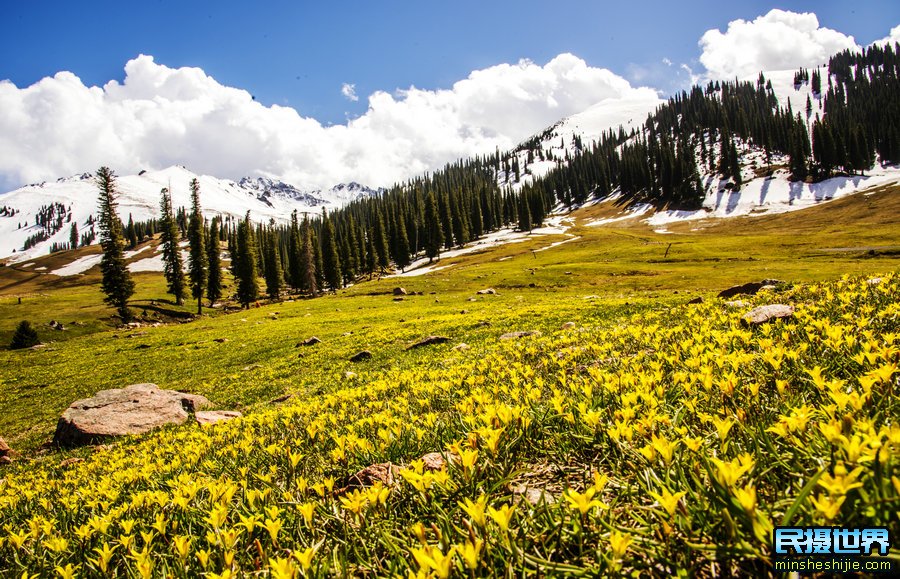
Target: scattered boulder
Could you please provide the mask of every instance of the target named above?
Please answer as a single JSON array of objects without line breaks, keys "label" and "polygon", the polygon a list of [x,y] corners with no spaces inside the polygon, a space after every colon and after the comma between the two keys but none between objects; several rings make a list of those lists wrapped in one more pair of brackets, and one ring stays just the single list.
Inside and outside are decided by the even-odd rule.
[{"label": "scattered boulder", "polygon": [[50,328],[59,331],[65,331],[66,329],[63,324],[55,320],[51,320],[48,325]]},{"label": "scattered boulder", "polygon": [[728,298],[743,294],[750,295],[754,295],[764,289],[776,289],[778,285],[784,284],[783,280],[771,279],[765,279],[759,282],[751,282],[731,287],[722,291],[718,295],[719,298]]},{"label": "scattered boulder", "polygon": [[687,302],[689,304],[702,304],[703,302],[703,298],[699,296],[694,298]]},{"label": "scattered boulder", "polygon": [[536,330],[532,330],[530,331],[519,331],[506,333],[500,336],[500,340],[520,339],[519,338],[530,336],[537,336],[541,335],[541,332]]},{"label": "scattered boulder", "polygon": [[480,295],[499,295],[497,291],[493,288],[485,288],[487,289],[478,290],[476,293]]},{"label": "scattered boulder", "polygon": [[311,337],[304,341],[299,343],[298,345],[306,347],[315,345],[319,343],[321,343],[321,341],[318,337],[314,336]]},{"label": "scattered boulder", "polygon": [[453,464],[459,461],[459,457],[452,453],[444,455],[438,452],[432,452],[424,455],[419,459],[423,462],[425,470],[436,471],[443,470],[448,464]]},{"label": "scattered boulder", "polygon": [[777,304],[770,304],[755,308],[742,317],[742,324],[746,326],[753,326],[763,324],[774,320],[793,317],[794,309],[791,305]]},{"label": "scattered boulder", "polygon": [[243,416],[239,411],[200,411],[195,413],[194,417],[197,423],[201,425],[208,425],[231,420]]},{"label": "scattered boulder", "polygon": [[364,468],[349,477],[345,482],[346,484],[341,488],[335,491],[335,495],[342,495],[351,490],[361,488],[372,486],[379,482],[388,487],[396,485],[399,480],[400,467],[389,462],[370,465]]},{"label": "scattered boulder", "polygon": [[394,297],[393,300],[395,302],[405,301],[403,300],[405,299],[401,296],[399,297]]},{"label": "scattered boulder", "polygon": [[118,436],[140,434],[167,424],[182,424],[188,420],[190,414],[209,404],[208,400],[202,396],[160,389],[154,384],[135,384],[122,389],[101,390],[92,397],[73,402],[59,420],[53,441],[55,445],[68,447],[94,443]]},{"label": "scattered boulder", "polygon": [[460,343],[452,348],[452,350],[457,351],[465,351],[470,349],[469,345],[465,343]]},{"label": "scattered boulder", "polygon": [[222,337],[214,339],[214,342],[219,343],[226,343],[230,340],[227,338]]},{"label": "scattered boulder", "polygon": [[13,451],[8,445],[2,437],[0,437],[0,465],[5,464],[9,464],[13,461],[11,455]]},{"label": "scattered boulder", "polygon": [[569,321],[562,324],[561,329],[564,330],[574,329],[576,327],[576,323],[571,321]]},{"label": "scattered boulder", "polygon": [[750,295],[754,295],[762,288],[764,284],[760,282],[751,282],[734,286],[721,291],[718,295],[719,298],[728,298],[743,294]]},{"label": "scattered boulder", "polygon": [[725,305],[732,308],[742,308],[748,305],[747,302],[745,302],[741,300],[732,300],[734,301],[729,301],[725,302]]},{"label": "scattered boulder", "polygon": [[517,503],[523,501],[535,506],[542,503],[550,505],[556,502],[556,497],[551,493],[543,489],[532,487],[525,485],[518,485],[511,489],[513,494],[514,502]]},{"label": "scattered boulder", "polygon": [[402,287],[395,287],[393,290],[393,295],[396,296],[404,296],[408,295],[408,292]]},{"label": "scattered boulder", "polygon": [[350,371],[346,371],[344,374],[344,378],[348,380],[356,379],[357,375],[355,372]]},{"label": "scattered boulder", "polygon": [[292,398],[294,394],[285,394],[269,401],[269,404],[275,404],[282,403]]},{"label": "scattered boulder", "polygon": [[84,458],[75,457],[64,459],[59,463],[58,468],[67,468],[73,465],[84,461]]},{"label": "scattered boulder", "polygon": [[369,350],[364,350],[359,352],[350,358],[350,362],[358,362],[368,360],[372,358],[372,354]]},{"label": "scattered boulder", "polygon": [[874,277],[867,280],[867,284],[870,285],[878,285],[883,281],[881,277]]},{"label": "scattered boulder", "polygon": [[445,336],[431,335],[409,346],[406,350],[410,350],[426,346],[435,344],[439,344],[448,342],[451,339]]}]

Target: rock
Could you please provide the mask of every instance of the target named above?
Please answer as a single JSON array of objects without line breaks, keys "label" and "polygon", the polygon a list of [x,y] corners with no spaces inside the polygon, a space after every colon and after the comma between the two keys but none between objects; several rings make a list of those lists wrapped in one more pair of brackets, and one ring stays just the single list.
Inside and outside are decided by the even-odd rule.
[{"label": "rock", "polygon": [[371,359],[373,354],[368,350],[364,350],[359,352],[350,358],[350,362],[358,362]]},{"label": "rock", "polygon": [[695,298],[694,298],[687,302],[689,304],[702,304],[703,302],[703,298],[699,296]]},{"label": "rock", "polygon": [[70,466],[84,461],[84,458],[74,457],[63,460],[59,463],[58,468],[66,468]]},{"label": "rock", "polygon": [[55,320],[51,320],[48,325],[50,328],[55,330],[62,331],[66,330],[66,329],[62,323],[58,322]]},{"label": "rock", "polygon": [[571,321],[570,321],[563,323],[561,327],[562,330],[574,329],[576,327],[576,323]]},{"label": "rock", "polygon": [[494,288],[485,288],[487,289],[478,290],[476,293],[480,295],[499,295]]},{"label": "rock", "polygon": [[7,465],[11,464],[13,461],[9,456],[3,455],[5,456],[0,456],[0,466]]},{"label": "rock", "polygon": [[731,287],[721,291],[718,295],[719,298],[728,298],[743,294],[750,295],[755,295],[765,284],[758,282],[750,282],[744,284]]},{"label": "rock", "polygon": [[337,495],[341,495],[352,489],[373,486],[377,481],[388,487],[396,485],[399,478],[400,467],[389,462],[370,465],[364,468],[348,478],[344,487],[334,492]]},{"label": "rock", "polygon": [[201,411],[195,413],[195,419],[198,424],[203,425],[207,425],[232,420],[243,415],[237,411]]},{"label": "rock", "polygon": [[188,420],[189,414],[209,404],[208,400],[202,396],[160,389],[154,384],[135,384],[125,388],[98,391],[93,397],[73,402],[59,420],[53,442],[59,446],[75,446],[94,443],[118,436],[140,434],[167,424],[182,424]]},{"label": "rock", "polygon": [[465,343],[460,343],[452,348],[452,350],[457,351],[465,351],[470,349],[469,345]]},{"label": "rock", "polygon": [[538,336],[542,334],[538,331],[533,330],[529,331],[522,331],[512,332],[506,333],[500,336],[500,340],[505,340],[516,339],[529,336]]},{"label": "rock", "polygon": [[477,300],[477,298],[471,297],[467,299],[467,301],[472,302],[476,302]]},{"label": "rock", "polygon": [[531,487],[524,485],[520,485],[511,489],[514,496],[514,502],[526,501],[531,505],[537,505],[543,502],[548,505],[555,503],[556,499],[554,495],[542,489]]},{"label": "rock", "polygon": [[318,337],[314,336],[313,336],[297,345],[305,346],[306,347],[321,343],[321,341]]},{"label": "rock", "polygon": [[418,348],[430,345],[444,343],[449,341],[449,338],[444,336],[431,335],[409,346],[407,350]]},{"label": "rock", "polygon": [[393,300],[395,302],[404,301],[404,298],[402,297],[394,297]]},{"label": "rock", "polygon": [[741,300],[732,300],[734,301],[729,301],[725,302],[725,305],[732,308],[742,308],[749,304]]},{"label": "rock", "polygon": [[269,401],[269,404],[275,404],[282,403],[292,398],[294,394],[285,394]]},{"label": "rock", "polygon": [[883,281],[881,277],[874,277],[867,280],[867,284],[870,285],[878,285]]},{"label": "rock", "polygon": [[344,374],[344,378],[348,380],[356,379],[357,375],[355,372],[350,371],[346,371]]},{"label": "rock", "polygon": [[259,364],[252,364],[243,368],[242,371],[252,371],[257,369],[261,367]]},{"label": "rock", "polygon": [[742,317],[742,324],[746,326],[752,326],[761,324],[778,319],[789,318],[793,316],[794,310],[792,306],[781,304],[770,304],[755,308]]},{"label": "rock", "polygon": [[5,455],[9,453],[11,449],[2,437],[0,437],[0,455]]},{"label": "rock", "polygon": [[220,343],[226,343],[230,340],[227,338],[217,338],[213,340],[215,341],[213,342]]},{"label": "rock", "polygon": [[448,464],[448,460],[451,465],[459,461],[459,457],[453,453],[449,453],[445,456],[438,452],[424,454],[421,458],[424,464],[424,468],[427,470],[436,471],[443,470]]},{"label": "rock", "polygon": [[408,295],[408,292],[402,287],[395,287],[393,290],[393,295],[398,296],[403,296]]}]

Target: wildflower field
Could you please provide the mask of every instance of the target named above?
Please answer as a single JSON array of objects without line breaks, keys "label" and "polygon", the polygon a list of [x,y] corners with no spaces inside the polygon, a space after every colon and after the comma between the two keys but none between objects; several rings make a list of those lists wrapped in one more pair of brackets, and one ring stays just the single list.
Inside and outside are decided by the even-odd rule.
[{"label": "wildflower field", "polygon": [[[468,351],[445,349],[425,363],[317,377],[317,385],[279,406],[267,407],[235,421],[207,427],[173,428],[101,449],[65,466],[43,460],[8,471],[0,484],[0,575],[77,577],[386,576],[428,577],[769,574],[771,531],[777,524],[883,526],[900,537],[900,275],[886,273],[766,290],[738,308],[713,299],[697,305],[649,308],[518,339],[493,342]],[[775,302],[794,305],[794,317],[751,328],[740,317],[754,305]],[[382,477],[353,477],[374,464]]]}]

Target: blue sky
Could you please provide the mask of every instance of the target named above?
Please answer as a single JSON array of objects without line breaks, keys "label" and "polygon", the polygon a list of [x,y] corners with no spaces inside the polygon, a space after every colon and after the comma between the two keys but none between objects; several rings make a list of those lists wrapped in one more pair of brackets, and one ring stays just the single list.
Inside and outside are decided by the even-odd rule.
[{"label": "blue sky", "polygon": [[[662,64],[663,58],[698,69],[698,40],[707,29],[724,29],[731,20],[755,18],[776,7],[797,12],[815,11],[821,26],[836,29],[864,44],[887,35],[890,27],[900,23],[900,2],[735,2],[709,1],[621,2],[522,0],[516,2],[430,1],[262,2],[231,1],[201,2],[150,1],[126,2],[118,1],[85,2],[3,1],[3,33],[0,37],[0,79],[8,79],[21,88],[61,70],[72,71],[88,85],[101,86],[110,79],[122,80],[124,62],[142,53],[155,56],[156,62],[172,67],[197,66],[224,85],[244,88],[265,104],[285,104],[328,125],[366,112],[366,97],[376,90],[390,91],[411,86],[430,89],[447,88],[472,71],[525,58],[543,64],[561,52],[572,52],[592,66],[607,68],[637,84],[648,84],[666,92],[686,82],[676,68]],[[352,82],[360,99],[355,102],[341,96],[341,85]]]},{"label": "blue sky", "polygon": [[351,181],[386,187],[464,157],[508,149],[565,117],[602,105],[595,133],[644,116],[675,90],[710,79],[756,78],[759,71],[789,71],[821,65],[837,51],[862,47],[882,38],[900,42],[900,2],[729,2],[702,0],[681,2],[471,1],[234,2],[115,1],[63,2],[6,0],[0,6],[0,191],[110,165],[121,175],[182,164],[196,172],[227,178],[267,175],[308,190]]}]

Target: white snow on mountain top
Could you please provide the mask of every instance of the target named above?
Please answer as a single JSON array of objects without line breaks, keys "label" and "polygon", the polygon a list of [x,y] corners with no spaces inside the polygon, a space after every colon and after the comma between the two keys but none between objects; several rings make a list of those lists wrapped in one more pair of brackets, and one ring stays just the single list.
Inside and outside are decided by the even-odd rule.
[{"label": "white snow on mountain top", "polygon": [[[357,199],[378,194],[376,190],[354,183],[338,185],[331,190],[306,192],[285,183],[262,177],[243,179],[239,182],[194,173],[181,166],[174,166],[158,171],[143,171],[139,174],[118,177],[116,181],[118,192],[118,215],[127,223],[129,215],[137,222],[159,217],[160,190],[169,187],[175,208],[190,208],[189,182],[196,177],[200,184],[201,206],[205,215],[241,218],[249,211],[252,220],[286,222],[293,210],[303,213],[318,214],[323,208],[333,210]],[[90,230],[89,217],[98,215],[98,192],[93,174],[85,173],[48,182],[36,183],[0,195],[0,258],[8,257],[15,263],[48,253],[51,245],[68,243],[72,221],[76,223],[79,234]],[[61,229],[52,232],[48,238],[23,251],[25,240],[44,230],[35,223],[40,208],[60,203],[64,209]]]}]

